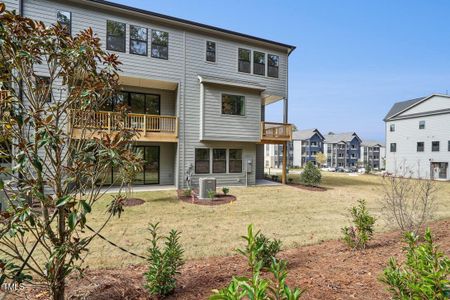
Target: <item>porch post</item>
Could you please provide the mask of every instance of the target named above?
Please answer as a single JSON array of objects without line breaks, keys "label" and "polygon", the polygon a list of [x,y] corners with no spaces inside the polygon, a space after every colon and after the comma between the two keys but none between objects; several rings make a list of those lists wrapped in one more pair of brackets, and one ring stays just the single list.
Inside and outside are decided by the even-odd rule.
[{"label": "porch post", "polygon": [[282,166],[282,184],[286,184],[287,161],[287,142],[283,142],[283,149]]},{"label": "porch post", "polygon": [[288,123],[288,99],[287,97],[283,99],[283,123]]}]

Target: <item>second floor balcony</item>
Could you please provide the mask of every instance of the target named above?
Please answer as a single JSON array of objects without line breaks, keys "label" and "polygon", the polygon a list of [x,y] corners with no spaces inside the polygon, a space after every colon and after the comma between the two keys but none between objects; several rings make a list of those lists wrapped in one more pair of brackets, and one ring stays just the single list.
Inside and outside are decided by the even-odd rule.
[{"label": "second floor balcony", "polygon": [[137,133],[136,138],[137,141],[157,142],[178,142],[178,118],[174,116],[129,113],[124,117],[117,112],[105,111],[85,111],[74,109],[70,111],[70,118],[69,125],[75,138],[83,138],[95,136],[102,132],[112,133],[121,129],[132,130]]},{"label": "second floor balcony", "polygon": [[280,143],[290,141],[292,140],[292,124],[283,123],[265,122],[261,122],[261,142],[266,143]]}]

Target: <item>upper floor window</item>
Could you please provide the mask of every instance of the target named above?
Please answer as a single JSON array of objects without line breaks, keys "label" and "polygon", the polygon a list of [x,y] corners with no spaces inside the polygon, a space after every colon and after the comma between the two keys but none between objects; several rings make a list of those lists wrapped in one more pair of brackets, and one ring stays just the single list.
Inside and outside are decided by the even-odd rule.
[{"label": "upper floor window", "polygon": [[229,173],[242,173],[242,149],[230,149],[229,152]]},{"label": "upper floor window", "polygon": [[236,95],[222,94],[222,114],[233,115],[237,115],[244,116],[245,114],[245,97],[243,96]]},{"label": "upper floor window", "polygon": [[238,66],[239,72],[241,72],[250,73],[251,67],[250,59],[251,55],[251,51],[247,49],[245,49],[239,48],[238,61]]},{"label": "upper floor window", "polygon": [[438,141],[432,141],[432,151],[435,152],[439,152],[440,150],[440,142]]},{"label": "upper floor window", "polygon": [[166,59],[167,61],[168,57],[168,48],[169,36],[168,32],[166,32],[158,30],[152,30],[152,35],[151,52],[151,56],[155,58]]},{"label": "upper floor window", "polygon": [[142,27],[138,26],[130,25],[130,53],[140,55],[147,56],[148,52],[148,32],[147,28]]},{"label": "upper floor window", "polygon": [[448,141],[448,151],[450,151],[450,141]]},{"label": "upper floor window", "polygon": [[395,124],[390,124],[390,132],[395,132]]},{"label": "upper floor window", "polygon": [[253,73],[259,75],[265,75],[265,53],[254,51],[253,58]]},{"label": "upper floor window", "polygon": [[57,22],[63,26],[66,30],[69,35],[71,35],[71,12],[63,11],[59,11],[61,10],[57,11]]},{"label": "upper floor window", "polygon": [[200,174],[208,174],[210,171],[210,149],[202,148],[199,148],[195,149],[195,173]]},{"label": "upper floor window", "polygon": [[417,152],[424,152],[424,142],[417,142]]},{"label": "upper floor window", "polygon": [[390,152],[396,152],[396,143],[391,143],[390,146]]},{"label": "upper floor window", "polygon": [[110,50],[120,52],[125,52],[125,48],[126,48],[125,44],[126,34],[126,24],[124,23],[119,22],[115,21],[107,20],[107,47],[106,45],[107,50]]},{"label": "upper floor window", "polygon": [[216,43],[211,41],[207,41],[206,44],[206,61],[211,62],[216,62]]},{"label": "upper floor window", "polygon": [[268,76],[271,77],[278,78],[279,76],[279,56],[271,54],[268,54]]},{"label": "upper floor window", "polygon": [[425,129],[425,121],[420,121],[419,124],[419,129]]}]

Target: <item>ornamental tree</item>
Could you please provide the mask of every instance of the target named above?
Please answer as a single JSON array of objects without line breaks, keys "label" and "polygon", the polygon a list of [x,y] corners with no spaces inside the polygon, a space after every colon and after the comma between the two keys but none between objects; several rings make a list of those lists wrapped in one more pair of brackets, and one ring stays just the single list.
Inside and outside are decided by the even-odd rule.
[{"label": "ornamental tree", "polygon": [[[0,156],[12,158],[12,167],[0,167],[0,178],[9,177],[8,181],[0,179],[0,189],[5,192],[8,209],[0,215],[0,265],[2,269],[1,283],[8,280],[46,283],[53,299],[64,299],[66,277],[74,271],[82,271],[82,263],[88,253],[88,246],[113,216],[122,213],[122,188],[129,179],[125,176],[141,166],[141,157],[130,148],[130,142],[136,133],[123,128],[124,109],[115,120],[116,129],[112,134],[89,128],[89,118],[78,127],[79,133],[76,139],[73,134],[71,109],[93,112],[92,116],[115,94],[118,83],[119,61],[116,55],[105,52],[101,47],[100,40],[89,27],[72,37],[63,25],[57,24],[49,26],[5,10],[5,5],[0,2],[0,88],[8,90],[8,96],[0,98],[0,135],[3,139]],[[107,219],[102,226],[91,231],[86,230],[90,214],[107,189],[101,187],[105,182],[108,170],[113,167],[120,169],[123,176],[118,179],[119,193],[110,200]]]}]

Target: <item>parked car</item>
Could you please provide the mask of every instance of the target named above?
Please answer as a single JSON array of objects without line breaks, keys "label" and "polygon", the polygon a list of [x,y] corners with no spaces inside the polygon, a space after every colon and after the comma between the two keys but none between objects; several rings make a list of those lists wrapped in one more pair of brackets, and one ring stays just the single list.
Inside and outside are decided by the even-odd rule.
[{"label": "parked car", "polygon": [[358,169],[358,173],[364,174],[366,171],[367,170],[363,167]]},{"label": "parked car", "polygon": [[336,172],[336,168],[332,167],[322,167],[321,170],[331,172]]},{"label": "parked car", "polygon": [[336,172],[346,172],[344,167],[337,167],[336,170]]}]

